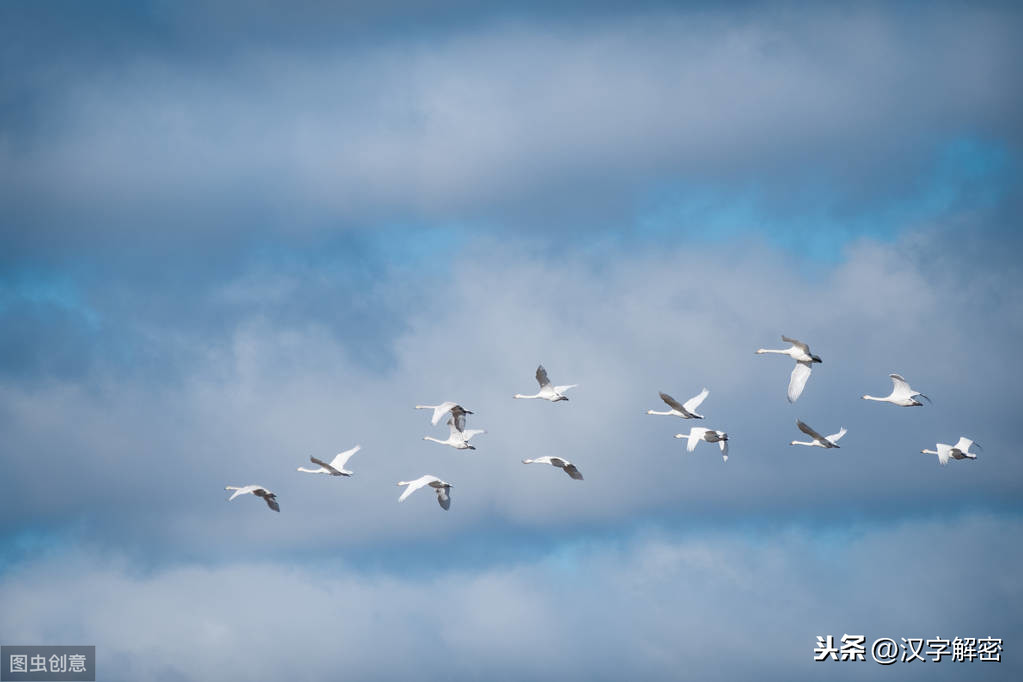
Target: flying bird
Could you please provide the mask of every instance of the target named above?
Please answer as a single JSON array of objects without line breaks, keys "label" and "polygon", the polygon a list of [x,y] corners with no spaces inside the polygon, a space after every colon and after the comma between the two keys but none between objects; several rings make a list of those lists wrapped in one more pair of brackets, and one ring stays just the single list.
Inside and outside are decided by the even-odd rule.
[{"label": "flying bird", "polygon": [[427,485],[433,487],[436,491],[439,505],[445,510],[448,510],[450,506],[450,489],[452,485],[432,475],[425,475],[412,481],[401,481],[396,484],[399,486],[407,486],[406,490],[401,494],[398,501],[403,502],[415,491]]},{"label": "flying bird", "polygon": [[688,438],[686,449],[690,453],[694,451],[698,442],[702,440],[711,443],[718,443],[723,456],[723,461],[727,461],[728,457],[728,435],[724,432],[701,427],[692,427],[688,435],[680,433],[673,436],[677,439],[681,439]]},{"label": "flying bird", "polygon": [[799,429],[813,439],[811,442],[806,442],[793,440],[789,445],[794,445],[815,446],[825,448],[837,448],[841,447],[837,443],[847,432],[846,427],[841,427],[840,431],[834,434],[827,436],[822,436],[806,424],[800,420],[797,420],[797,425]]},{"label": "flying bird", "polygon": [[919,397],[923,398],[930,402],[930,399],[926,396],[912,388],[904,378],[898,374],[893,373],[889,375],[892,380],[893,386],[891,394],[886,397],[876,397],[868,395],[863,395],[861,399],[883,402],[888,402],[898,406],[922,406],[922,403],[915,399]]},{"label": "flying bird", "polygon": [[579,471],[574,464],[562,458],[554,456],[544,456],[531,459],[522,459],[523,464],[538,463],[545,463],[563,469],[572,479],[579,480],[583,480],[583,476]]},{"label": "flying bird", "polygon": [[669,415],[676,416],[687,419],[704,419],[703,415],[697,414],[695,411],[707,397],[709,393],[708,389],[704,388],[699,394],[691,398],[684,403],[680,403],[664,392],[659,393],[660,397],[671,409],[668,411],[660,411],[648,410],[646,414],[655,415]]},{"label": "flying bird", "polygon": [[777,350],[760,348],[755,352],[758,354],[771,353],[787,355],[797,362],[791,374],[787,395],[789,402],[795,402],[800,396],[811,373],[813,363],[823,363],[819,356],[811,354],[808,345],[797,340],[782,335],[782,340],[791,344],[790,348]]},{"label": "flying bird", "polygon": [[445,414],[450,412],[456,420],[460,418],[464,419],[464,415],[469,414],[473,414],[473,412],[466,410],[460,405],[453,402],[447,401],[437,405],[416,405],[414,409],[432,409],[433,413],[431,420],[432,425],[437,425]]},{"label": "flying bird", "polygon": [[969,452],[970,447],[974,445],[980,448],[979,444],[974,443],[973,441],[961,436],[958,442],[954,446],[942,443],[936,443],[936,450],[924,449],[920,451],[924,454],[932,454],[937,455],[940,463],[943,466],[947,465],[949,459],[976,459],[978,454]]},{"label": "flying bird", "polygon": [[302,467],[297,467],[299,472],[319,474],[326,474],[334,476],[350,476],[354,473],[345,469],[345,465],[352,455],[353,455],[361,449],[361,445],[356,445],[354,448],[337,454],[330,463],[321,460],[311,455],[309,460],[320,467],[313,469]]},{"label": "flying bird", "polygon": [[[424,436],[423,439],[441,444],[450,446],[457,449],[477,449],[468,442],[473,436],[485,433],[485,430],[474,429],[466,430],[460,427],[459,422],[454,418],[450,418],[447,423],[449,426],[449,438],[442,440],[429,436]],[[464,415],[461,423],[464,427]]]},{"label": "flying bird", "polygon": [[230,486],[226,486],[224,490],[232,490],[236,491],[227,499],[230,501],[243,494],[251,494],[263,498],[271,510],[278,512],[280,511],[279,505],[276,500],[276,494],[263,487],[256,485],[242,486],[244,487]]},{"label": "flying bird", "polygon": [[536,379],[540,386],[539,392],[534,395],[515,394],[512,398],[523,399],[544,399],[553,402],[570,400],[567,396],[563,395],[563,392],[578,386],[578,384],[557,386],[552,386],[544,367],[541,364],[536,371]]}]

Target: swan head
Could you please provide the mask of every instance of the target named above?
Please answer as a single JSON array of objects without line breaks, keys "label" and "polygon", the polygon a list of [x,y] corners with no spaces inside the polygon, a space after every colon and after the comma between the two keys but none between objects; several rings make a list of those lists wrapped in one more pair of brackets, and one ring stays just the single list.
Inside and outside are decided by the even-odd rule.
[{"label": "swan head", "polygon": [[680,434],[675,434],[674,438],[678,439],[687,438],[688,436],[684,434],[678,433]]},{"label": "swan head", "polygon": [[868,395],[865,395],[861,396],[861,399],[869,399],[869,397]]},{"label": "swan head", "polygon": [[798,442],[794,440],[790,442],[790,446],[798,444],[796,443]]},{"label": "swan head", "polygon": [[821,357],[814,355],[811,356],[813,362],[818,363],[822,363]]}]

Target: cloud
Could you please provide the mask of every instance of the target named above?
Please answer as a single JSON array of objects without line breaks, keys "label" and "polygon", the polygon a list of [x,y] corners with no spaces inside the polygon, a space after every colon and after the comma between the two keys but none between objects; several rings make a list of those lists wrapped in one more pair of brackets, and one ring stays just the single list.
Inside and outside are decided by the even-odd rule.
[{"label": "cloud", "polygon": [[[845,262],[811,275],[799,271],[797,258],[773,249],[723,245],[710,258],[695,245],[634,252],[613,262],[571,256],[537,257],[527,241],[478,239],[465,245],[449,274],[383,280],[368,306],[408,287],[429,287],[413,306],[398,293],[401,332],[377,338],[390,360],[383,368],[365,364],[347,348],[348,329],[330,321],[330,298],[317,293],[324,317],[288,313],[320,286],[315,269],[293,280],[238,278],[203,298],[194,320],[143,328],[148,353],[162,373],[117,369],[89,373],[86,379],[11,383],[0,392],[0,419],[9,452],[32,455],[7,457],[4,497],[19,512],[3,522],[8,534],[25,525],[57,531],[73,520],[82,537],[130,550],[217,556],[231,551],[224,536],[268,544],[278,551],[333,551],[345,546],[371,552],[424,537],[485,536],[492,523],[544,544],[568,528],[620,528],[642,519],[785,517],[830,519],[970,508],[1015,509],[1019,468],[1012,458],[1011,407],[1020,399],[1018,374],[1003,368],[1020,332],[1017,300],[995,294],[1020,288],[1015,270],[996,270],[974,279],[970,265],[941,262],[942,277],[931,276],[932,263],[905,257],[907,243],[918,253],[950,251],[917,233],[892,245],[865,240],[847,250]],[[731,433],[731,457],[725,465],[709,446],[687,456],[672,435],[691,424],[644,414],[659,405],[658,390],[684,398],[708,386],[704,425]],[[438,431],[412,405],[455,399],[475,412],[471,426],[488,430],[468,454],[421,440]],[[785,400],[790,361],[752,353],[758,347],[772,347],[783,333],[805,340],[824,358],[795,406]],[[455,483],[451,513],[443,514],[428,495],[398,506],[396,482],[429,473]],[[293,472],[313,455],[328,456],[361,442],[350,480],[311,479]],[[915,410],[865,403],[860,394],[886,394],[893,370],[935,399],[935,405]],[[557,383],[580,383],[567,404],[512,401],[512,393],[531,391],[539,361]],[[919,450],[968,435],[987,448],[981,460],[941,467]],[[791,447],[797,417],[825,432],[850,429],[840,450],[819,453]],[[223,485],[263,484],[278,493],[283,513],[270,519],[253,499],[223,503]],[[275,294],[225,327],[203,327],[225,299],[244,302],[249,285],[256,295]],[[578,484],[553,469],[521,466],[522,457],[561,455],[578,464],[587,479]],[[327,535],[317,520],[331,519]]]},{"label": "cloud", "polygon": [[47,96],[36,127],[0,149],[0,174],[20,242],[28,225],[79,244],[158,232],[238,239],[241,235],[313,232],[391,220],[492,220],[496,207],[514,224],[564,227],[569,215],[606,226],[629,214],[653,181],[691,192],[723,186],[763,192],[771,202],[790,207],[825,196],[843,212],[857,209],[865,197],[890,201],[907,193],[951,137],[970,136],[1018,148],[1019,97],[1010,77],[1019,52],[1014,36],[1019,16],[1010,10],[943,6],[924,15],[866,7],[853,11],[772,11],[650,10],[629,16],[599,14],[587,21],[494,18],[418,34],[382,32],[378,41],[304,50],[290,43],[236,43],[228,61],[214,63],[144,50],[70,78]]},{"label": "cloud", "polygon": [[[421,678],[426,679],[612,679],[627,674],[645,679],[676,679],[680,668],[702,679],[728,679],[754,672],[762,679],[818,679],[822,671],[840,678],[873,678],[883,669],[873,662],[812,664],[816,635],[862,634],[870,642],[879,637],[1002,637],[1007,647],[1001,664],[900,665],[900,675],[978,679],[1016,668],[1009,650],[1021,633],[1014,614],[1020,599],[1019,586],[998,565],[1018,568],[1022,558],[1017,547],[1002,541],[1021,532],[1019,519],[969,515],[862,526],[822,541],[821,530],[794,526],[753,535],[738,531],[703,534],[643,531],[605,543],[576,543],[568,538],[557,552],[529,554],[509,563],[471,570],[451,566],[432,573],[363,571],[342,562],[232,561],[211,567],[186,562],[153,571],[141,570],[130,562],[84,550],[26,563],[0,577],[0,629],[6,641],[95,643],[103,679],[248,679],[252,676],[318,679],[336,676],[339,668],[359,679]],[[977,560],[995,543],[1003,552],[995,565]],[[441,557],[454,542],[435,542],[433,554]]]}]

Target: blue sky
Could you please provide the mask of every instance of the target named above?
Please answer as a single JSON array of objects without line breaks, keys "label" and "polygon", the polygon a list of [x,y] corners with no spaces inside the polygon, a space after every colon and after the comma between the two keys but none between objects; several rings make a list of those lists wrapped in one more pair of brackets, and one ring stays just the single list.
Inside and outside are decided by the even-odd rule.
[{"label": "blue sky", "polygon": [[[894,665],[900,678],[997,679],[1019,676],[1021,465],[1015,456],[1021,373],[1013,362],[1023,331],[1021,304],[1019,10],[1007,4],[889,3],[806,7],[790,3],[433,4],[200,3],[4,3],[0,17],[0,434],[0,643],[95,644],[104,679],[147,679],[336,678],[338,658],[354,678],[480,679],[877,678],[888,668],[870,664],[811,664],[816,635],[1003,637],[1003,664]],[[709,447],[687,456],[672,435],[691,424],[647,415],[661,390],[683,399],[708,386],[704,425],[730,432],[728,463]],[[487,429],[468,454],[421,441],[435,431],[414,405],[451,399],[473,409],[472,427]],[[784,400],[790,360],[753,354],[784,334],[805,340],[822,359],[796,405]],[[422,492],[399,506],[396,481],[428,473],[455,483],[448,513]],[[935,404],[908,410],[858,399],[888,392],[890,371],[902,373]],[[302,476],[294,468],[358,444],[351,480]],[[985,447],[978,460],[942,466],[919,451],[966,434]],[[557,383],[579,383],[566,404],[510,400],[532,390],[539,361]],[[789,447],[799,418],[825,433],[850,429],[839,451]],[[248,498],[225,504],[223,487],[251,482],[278,492],[281,515]],[[561,454],[584,471],[583,483],[521,458]],[[726,641],[740,656],[706,654]]]}]

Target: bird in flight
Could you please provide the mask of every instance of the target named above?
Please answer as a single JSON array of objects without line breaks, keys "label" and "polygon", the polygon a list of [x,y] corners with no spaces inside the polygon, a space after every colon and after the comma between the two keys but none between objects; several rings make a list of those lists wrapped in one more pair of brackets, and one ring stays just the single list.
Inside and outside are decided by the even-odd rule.
[{"label": "bird in flight", "polygon": [[271,491],[261,486],[255,485],[242,486],[244,487],[230,486],[226,486],[224,490],[232,490],[236,491],[227,499],[230,501],[243,494],[251,494],[263,498],[270,509],[276,512],[280,511],[279,505],[276,500],[276,495]]},{"label": "bird in flight", "polygon": [[777,350],[760,348],[755,353],[760,354],[771,353],[787,355],[797,362],[791,374],[787,395],[789,402],[795,402],[801,394],[811,373],[813,363],[823,363],[820,358],[810,352],[808,345],[797,340],[782,335],[782,340],[791,344],[790,348]]},{"label": "bird in flight", "polygon": [[847,432],[846,427],[841,427],[840,431],[825,437],[820,434],[800,420],[797,420],[797,427],[804,433],[810,436],[813,440],[809,442],[798,441],[794,440],[789,445],[794,445],[815,446],[825,448],[839,448],[837,441],[843,437]]},{"label": "bird in flight", "polygon": [[883,402],[888,402],[898,406],[922,406],[922,403],[915,398],[920,397],[931,403],[931,399],[912,388],[902,376],[895,373],[889,375],[893,384],[892,393],[885,397],[876,397],[868,395],[863,395],[861,399]]},{"label": "bird in flight", "polygon": [[415,491],[425,486],[431,486],[436,490],[438,502],[444,510],[448,510],[450,506],[450,489],[452,485],[432,475],[425,475],[412,481],[401,481],[396,484],[399,486],[407,486],[406,490],[401,494],[398,501],[403,502]]},{"label": "bird in flight", "polygon": [[687,419],[704,419],[703,415],[698,414],[694,411],[699,407],[709,394],[708,388],[704,388],[699,394],[691,398],[684,403],[680,403],[669,395],[663,392],[658,393],[661,398],[671,409],[667,411],[662,411],[648,410],[646,414],[655,415],[666,415],[675,416]]},{"label": "bird in flight", "polygon": [[361,445],[356,445],[352,449],[339,453],[328,463],[313,456],[310,456],[310,461],[315,464],[319,465],[317,469],[313,469],[302,467],[298,467],[298,471],[307,473],[322,474],[326,474],[334,476],[350,476],[354,473],[345,469],[345,465],[352,455],[353,455],[361,449]]},{"label": "bird in flight", "polygon": [[536,371],[536,379],[540,387],[538,394],[530,395],[516,394],[512,397],[519,399],[544,399],[552,402],[567,401],[570,399],[562,394],[567,390],[578,386],[578,384],[556,386],[552,386],[544,367],[541,364]]},{"label": "bird in flight", "polygon": [[583,480],[583,476],[574,464],[562,458],[554,456],[544,456],[531,459],[522,459],[523,464],[538,463],[545,463],[563,469],[572,479],[579,480]]}]

